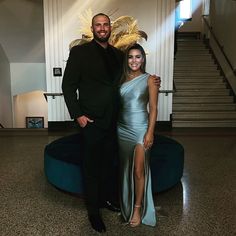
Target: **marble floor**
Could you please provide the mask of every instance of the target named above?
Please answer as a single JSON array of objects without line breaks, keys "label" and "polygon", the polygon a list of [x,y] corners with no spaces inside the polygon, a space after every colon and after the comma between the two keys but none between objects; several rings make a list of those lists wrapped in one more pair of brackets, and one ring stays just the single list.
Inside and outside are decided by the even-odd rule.
[{"label": "marble floor", "polygon": [[[119,215],[104,209],[102,213],[107,229],[107,233],[102,234],[111,236],[115,235],[160,236],[230,236],[236,235],[236,129],[198,129],[192,130],[184,129],[161,132],[161,134],[171,137],[181,143],[185,149],[185,162],[183,178],[179,184],[167,191],[155,195],[155,205],[157,206],[159,219],[156,227],[140,226],[135,229],[122,224]],[[48,183],[44,173],[44,149],[45,145],[65,134],[56,132],[50,133],[46,131],[38,132],[30,132],[12,131],[4,132],[0,129],[0,236],[14,236],[18,235],[27,236],[55,235],[62,236],[85,235],[100,235],[92,230],[88,224],[83,198],[60,191]]]}]

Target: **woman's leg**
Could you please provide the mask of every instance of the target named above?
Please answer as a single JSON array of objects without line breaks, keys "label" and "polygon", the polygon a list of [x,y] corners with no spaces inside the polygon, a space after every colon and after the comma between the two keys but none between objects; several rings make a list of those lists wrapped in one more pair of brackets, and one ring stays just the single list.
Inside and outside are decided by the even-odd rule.
[{"label": "woman's leg", "polygon": [[143,199],[144,193],[145,177],[145,173],[144,164],[145,158],[144,160],[145,154],[144,149],[142,145],[138,144],[135,149],[134,160],[134,174],[135,194],[135,202],[132,219],[131,218],[130,225],[134,227],[139,225],[141,222],[141,207]]}]

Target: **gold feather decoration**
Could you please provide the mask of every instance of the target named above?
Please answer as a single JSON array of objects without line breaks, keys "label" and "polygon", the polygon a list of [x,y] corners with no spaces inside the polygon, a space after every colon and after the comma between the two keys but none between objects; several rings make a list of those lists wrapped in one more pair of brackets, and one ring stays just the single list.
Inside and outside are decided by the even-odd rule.
[{"label": "gold feather decoration", "polygon": [[109,41],[110,44],[122,50],[124,50],[130,45],[140,40],[141,38],[141,36],[138,29],[137,22],[133,17],[129,16],[121,16],[112,23],[112,28],[111,35]]},{"label": "gold feather decoration", "polygon": [[81,27],[79,31],[85,36],[88,40],[88,42],[90,38],[90,41],[93,37],[93,35],[91,31],[91,24],[92,18],[93,16],[92,11],[93,10],[90,9],[86,10],[84,14],[80,14],[79,17],[79,19],[81,23]]},{"label": "gold feather decoration", "polygon": [[75,46],[77,45],[81,45],[90,41],[87,39],[82,38],[80,39],[76,39],[72,41],[69,45],[69,49],[70,49]]},{"label": "gold feather decoration", "polygon": [[[125,50],[128,46],[133,44],[139,41],[143,38],[147,41],[147,34],[143,31],[139,30],[137,22],[133,17],[129,16],[122,16],[111,22],[112,26],[111,34],[109,39],[109,43],[115,47],[120,49],[121,50]],[[90,9],[86,11],[84,15],[80,15],[80,19],[82,27],[81,27],[80,31],[82,34],[82,38],[80,39],[76,39],[71,42],[69,46],[70,49],[74,46],[83,44],[84,43],[91,41],[93,39],[93,35],[90,28],[91,28],[92,13],[91,9]]]}]

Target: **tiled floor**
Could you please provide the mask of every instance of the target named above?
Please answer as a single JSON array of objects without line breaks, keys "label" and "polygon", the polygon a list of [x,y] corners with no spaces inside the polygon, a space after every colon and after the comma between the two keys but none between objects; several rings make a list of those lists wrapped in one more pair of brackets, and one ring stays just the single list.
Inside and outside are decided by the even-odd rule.
[{"label": "tiled floor", "polygon": [[[107,235],[135,235],[144,236],[148,235],[163,236],[201,236],[205,235],[214,236],[231,236],[236,235],[236,130],[205,129],[187,130],[177,130],[163,133],[163,135],[172,137],[183,145],[185,149],[185,161],[184,174],[180,184],[169,190],[155,196],[155,204],[162,209],[158,210],[159,220],[156,228],[141,226],[133,229],[121,223],[120,216],[107,210],[102,211],[103,217],[107,227]],[[5,132],[0,132],[0,204],[1,208],[0,219],[0,236],[33,235],[58,235],[62,236],[85,235],[96,235],[88,225],[86,212],[83,199],[60,191],[49,184],[44,176],[43,161],[43,153],[45,145],[62,135],[57,133],[37,132]]]}]

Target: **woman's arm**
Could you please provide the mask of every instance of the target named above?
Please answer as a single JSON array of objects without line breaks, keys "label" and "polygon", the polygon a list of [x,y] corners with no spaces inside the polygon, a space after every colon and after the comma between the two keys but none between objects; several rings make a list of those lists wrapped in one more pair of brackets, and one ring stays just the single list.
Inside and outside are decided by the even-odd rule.
[{"label": "woman's arm", "polygon": [[149,100],[149,113],[148,128],[144,138],[144,147],[146,148],[150,148],[151,144],[152,145],[154,137],[154,131],[157,118],[157,111],[158,95],[159,87],[154,84],[153,81],[154,78],[151,75],[148,79]]}]

